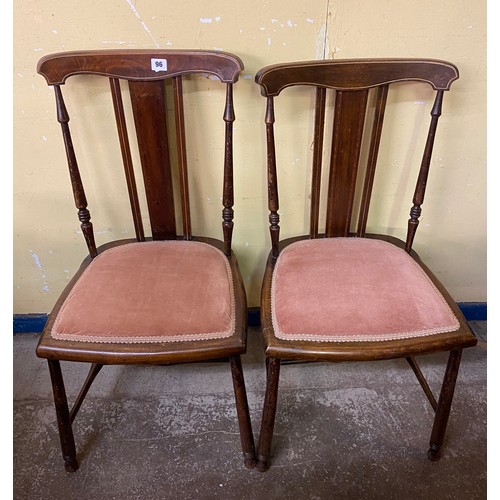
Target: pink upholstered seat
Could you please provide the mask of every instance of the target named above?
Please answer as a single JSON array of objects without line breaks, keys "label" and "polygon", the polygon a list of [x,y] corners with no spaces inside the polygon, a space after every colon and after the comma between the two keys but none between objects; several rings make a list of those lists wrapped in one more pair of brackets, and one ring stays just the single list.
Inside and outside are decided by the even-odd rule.
[{"label": "pink upholstered seat", "polygon": [[299,241],[288,246],[280,254],[273,274],[272,291],[272,320],[276,337],[289,340],[334,341],[364,341],[402,339],[453,331],[459,329],[459,322],[440,293],[424,272],[405,251],[385,241],[361,238],[329,238]]},{"label": "pink upholstered seat", "polygon": [[205,243],[189,241],[157,241],[128,244],[108,249],[97,257],[84,272],[63,305],[54,324],[51,334],[55,339],[114,343],[149,342],[162,342],[221,338],[231,336],[234,330],[235,313],[231,270],[227,259],[222,252]]}]

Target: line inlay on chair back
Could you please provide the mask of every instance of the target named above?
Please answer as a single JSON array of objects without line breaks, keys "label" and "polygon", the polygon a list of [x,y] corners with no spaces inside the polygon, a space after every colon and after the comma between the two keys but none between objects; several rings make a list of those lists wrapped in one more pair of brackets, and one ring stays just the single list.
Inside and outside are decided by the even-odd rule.
[{"label": "line inlay on chair back", "polygon": [[174,187],[172,176],[171,148],[168,142],[166,80],[171,79],[172,83],[177,159],[182,220],[182,238],[190,240],[192,236],[189,196],[187,155],[182,78],[195,73],[214,76],[227,85],[225,108],[222,118],[225,123],[224,168],[222,224],[226,255],[230,255],[233,220],[233,156],[232,127],[235,119],[232,88],[243,68],[241,60],[232,54],[210,51],[158,50],[112,50],[68,52],[46,56],[40,60],[37,70],[55,90],[57,116],[62,128],[74,197],[82,230],[92,257],[97,255],[96,246],[85,193],[79,170],[69,126],[69,117],[63,97],[61,87],[70,76],[88,74],[109,77],[112,99],[134,226],[137,240],[144,241],[145,237],[129,139],[126,114],[123,103],[120,80],[126,80],[128,84],[150,222],[152,240],[177,239]]},{"label": "line inlay on chair back", "polygon": [[[256,81],[261,87],[261,94],[267,98],[266,124],[268,153],[268,189],[270,230],[274,257],[278,257],[280,225],[276,157],[276,148],[274,138],[274,99],[287,87],[304,85],[316,87],[314,118],[314,135],[312,165],[310,223],[310,238],[319,237],[320,198],[327,99],[327,92],[334,92],[334,104],[329,176],[326,207],[325,237],[350,236],[359,167],[360,155],[365,134],[370,134],[367,158],[364,173],[357,226],[355,234],[361,237],[365,234],[389,87],[392,83],[417,81],[430,85],[436,92],[426,144],[421,164],[408,223],[406,250],[410,251],[418,224],[425,193],[437,122],[440,115],[444,91],[449,90],[451,83],[458,78],[458,71],[454,65],[443,61],[415,59],[359,59],[361,60],[313,61],[272,65],[262,69],[256,74]],[[375,92],[372,117],[367,111],[371,92]]]}]

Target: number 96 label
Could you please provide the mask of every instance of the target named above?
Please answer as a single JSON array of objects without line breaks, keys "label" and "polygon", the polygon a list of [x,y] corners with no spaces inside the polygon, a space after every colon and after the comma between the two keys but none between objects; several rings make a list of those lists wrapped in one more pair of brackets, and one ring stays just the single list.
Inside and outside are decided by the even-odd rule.
[{"label": "number 96 label", "polygon": [[160,59],[152,58],[151,61],[151,69],[156,72],[163,71],[167,71],[167,60],[165,59]]}]

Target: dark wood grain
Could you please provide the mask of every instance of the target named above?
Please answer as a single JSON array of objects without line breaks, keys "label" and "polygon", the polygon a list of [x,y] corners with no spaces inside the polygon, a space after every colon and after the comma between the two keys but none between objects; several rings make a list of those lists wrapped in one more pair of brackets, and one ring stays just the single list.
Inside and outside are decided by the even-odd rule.
[{"label": "dark wood grain", "polygon": [[[137,81],[143,81],[160,80],[176,76],[197,73],[216,75],[223,83],[235,83],[243,66],[241,59],[235,55],[220,51],[175,50],[161,49],[154,50],[144,49],[126,49],[124,50],[96,50],[65,52],[50,54],[40,59],[37,66],[37,72],[44,76],[49,85],[63,84],[69,76],[83,74],[92,74]],[[152,63],[155,59],[167,61],[167,71],[155,71],[152,67]]]},{"label": "dark wood grain", "polygon": [[458,70],[453,64],[445,61],[426,59],[354,59],[346,60],[326,61],[306,61],[278,64],[265,67],[258,71],[255,78],[257,83],[261,86],[262,96],[277,96],[284,88],[295,85],[308,85],[332,88],[339,90],[360,89],[366,89],[402,81],[419,81],[429,83],[434,89],[449,90],[451,83],[459,77]]},{"label": "dark wood grain", "polygon": [[141,161],[151,227],[153,238],[159,240],[176,238],[176,224],[174,195],[167,130],[167,121],[164,85],[162,81],[147,82],[139,81],[130,81],[129,85],[137,138]]},{"label": "dark wood grain", "polygon": [[80,467],[76,458],[76,451],[73,432],[71,424],[71,419],[65,389],[60,363],[58,360],[49,360],[48,364],[52,385],[60,442],[65,468],[67,472],[74,472]]},{"label": "dark wood grain", "polygon": [[326,213],[326,233],[327,237],[336,236],[347,236],[350,231],[350,227],[355,191],[358,167],[368,94],[367,89],[356,92],[349,92],[339,91],[336,96],[333,133],[327,208]]}]

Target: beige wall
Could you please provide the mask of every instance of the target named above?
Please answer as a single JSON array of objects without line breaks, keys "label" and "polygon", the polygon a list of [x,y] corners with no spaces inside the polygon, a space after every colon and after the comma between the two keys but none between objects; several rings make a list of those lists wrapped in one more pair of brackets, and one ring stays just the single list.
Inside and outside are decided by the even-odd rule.
[{"label": "beige wall", "polygon": [[[486,301],[486,5],[482,0],[453,0],[406,2],[391,0],[348,0],[247,2],[242,0],[187,1],[131,0],[43,2],[39,0],[18,0],[14,7],[14,313],[48,312],[67,281],[86,253],[71,196],[60,134],[55,117],[53,93],[35,69],[40,56],[63,50],[123,48],[186,48],[219,49],[236,53],[245,62],[245,70],[235,90],[236,121],[235,128],[235,212],[234,249],[239,257],[251,307],[258,305],[262,272],[269,245],[267,226],[264,135],[263,130],[264,100],[253,80],[256,71],[265,64],[303,59],[370,57],[429,57],[449,60],[458,66],[461,76],[446,99],[434,157],[429,189],[416,248],[458,301]],[[129,227],[112,228],[121,200],[111,200],[108,211],[94,213],[92,203],[116,181],[111,177],[101,186],[91,183],[86,187],[99,244],[116,237],[125,237]],[[282,181],[292,189],[292,195],[283,200],[282,218],[285,232],[304,231],[305,219],[293,197],[305,189],[287,176]],[[388,224],[393,234],[403,234],[409,208],[406,200],[400,213],[386,211],[387,201],[395,198],[390,191],[373,208],[378,220],[371,222],[373,229]],[[399,163],[404,144],[398,144],[381,151],[381,175],[393,188],[405,184],[400,170],[384,173],[384,168]],[[403,128],[411,144],[413,131],[427,121],[428,109],[419,105],[423,96],[408,88],[411,118]],[[284,137],[280,149],[283,168],[295,171],[306,165],[308,154],[296,150],[292,137]],[[96,130],[98,150],[84,152],[90,163],[98,153],[112,157],[118,152],[103,131]],[[78,131],[79,116],[73,116],[72,123]],[[207,161],[219,161],[217,154]]]}]

